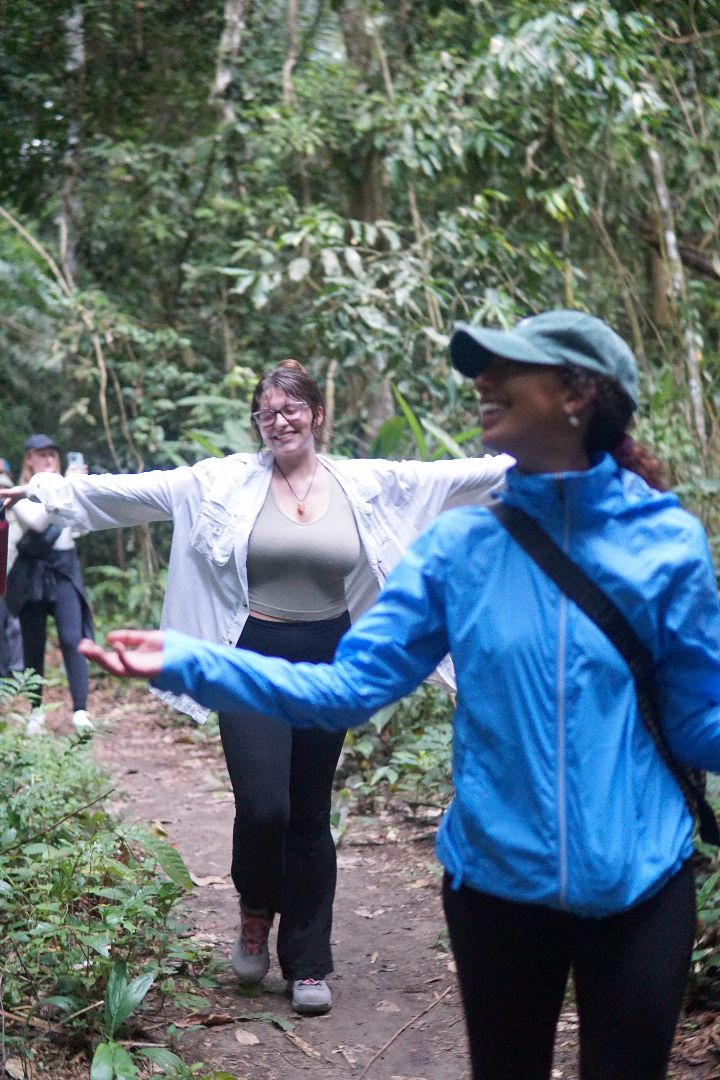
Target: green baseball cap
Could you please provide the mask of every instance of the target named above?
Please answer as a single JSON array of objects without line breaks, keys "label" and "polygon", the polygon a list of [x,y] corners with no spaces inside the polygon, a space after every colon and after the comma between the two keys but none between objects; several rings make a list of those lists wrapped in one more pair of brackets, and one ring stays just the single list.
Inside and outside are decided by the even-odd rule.
[{"label": "green baseball cap", "polygon": [[456,326],[450,341],[450,356],[454,367],[467,377],[475,377],[496,358],[531,364],[558,366],[572,364],[614,379],[636,407],[638,401],[637,366],[633,352],[624,340],[602,320],[580,311],[560,309],[522,319],[514,328],[506,331],[461,323]]}]

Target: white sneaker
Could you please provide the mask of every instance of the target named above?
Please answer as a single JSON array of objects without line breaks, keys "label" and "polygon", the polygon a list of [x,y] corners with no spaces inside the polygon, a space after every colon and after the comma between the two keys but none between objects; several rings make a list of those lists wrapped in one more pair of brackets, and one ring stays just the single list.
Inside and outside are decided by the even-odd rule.
[{"label": "white sneaker", "polygon": [[94,725],[85,709],[81,709],[74,712],[72,718],[72,722],[75,729],[78,734],[89,732],[94,730]]},{"label": "white sneaker", "polygon": [[25,731],[28,736],[32,736],[40,734],[45,731],[46,717],[42,710],[37,708],[32,710],[26,724]]}]

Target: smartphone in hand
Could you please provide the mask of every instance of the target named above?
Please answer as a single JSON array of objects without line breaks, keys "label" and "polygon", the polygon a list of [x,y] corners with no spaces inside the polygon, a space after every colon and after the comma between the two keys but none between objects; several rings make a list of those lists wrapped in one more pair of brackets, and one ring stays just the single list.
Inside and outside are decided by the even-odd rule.
[{"label": "smartphone in hand", "polygon": [[67,455],[67,464],[68,470],[73,470],[78,471],[83,469],[85,464],[83,452],[70,451]]}]

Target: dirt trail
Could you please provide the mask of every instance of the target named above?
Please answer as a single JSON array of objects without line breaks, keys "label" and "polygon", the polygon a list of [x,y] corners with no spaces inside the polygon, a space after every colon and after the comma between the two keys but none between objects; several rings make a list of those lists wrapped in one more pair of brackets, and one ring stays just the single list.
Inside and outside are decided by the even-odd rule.
[{"label": "dirt trail", "polygon": [[[221,977],[222,990],[213,994],[212,1013],[236,1015],[258,1012],[278,1014],[296,1025],[290,1036],[262,1021],[217,1025],[185,1036],[179,1049],[187,1061],[202,1060],[207,1067],[222,1068],[244,1079],[285,1080],[303,1071],[314,1077],[359,1076],[378,1050],[391,1043],[367,1072],[368,1080],[398,1079],[461,1080],[468,1077],[462,1016],[449,955],[435,946],[444,926],[439,899],[439,871],[426,825],[414,825],[388,817],[363,824],[352,821],[338,854],[338,885],[333,936],[335,971],[331,979],[335,1004],[328,1017],[300,1018],[293,1013],[276,962],[264,982],[264,992],[252,997],[240,994],[230,967]],[[191,725],[179,724],[139,690],[105,711],[112,716],[105,730],[95,737],[96,755],[114,775],[120,794],[113,807],[127,820],[159,821],[183,856],[194,878],[200,882],[185,905],[199,939],[212,945],[222,957],[229,958],[238,917],[236,896],[228,874],[233,803],[217,740],[194,742]],[[237,1034],[254,1033],[260,1042],[249,1046],[239,1045]],[[102,683],[94,697],[94,712],[107,691]]]},{"label": "dirt trail", "polygon": [[[328,1017],[300,1018],[293,1013],[275,962],[260,994],[250,997],[241,994],[229,965],[220,976],[220,989],[204,993],[217,1017],[237,1017],[259,1012],[275,1014],[295,1024],[289,1034],[262,1020],[224,1023],[185,1033],[177,1049],[188,1063],[199,1061],[245,1080],[290,1080],[301,1073],[313,1078],[352,1077],[356,1080],[470,1080],[462,1014],[450,956],[436,945],[444,929],[439,893],[440,875],[427,826],[395,813],[368,820],[351,820],[338,855],[338,882],[333,939],[336,972],[331,977],[335,1005]],[[118,793],[114,807],[128,821],[160,822],[199,883],[185,904],[195,938],[211,945],[219,956],[228,960],[237,923],[237,901],[228,873],[232,812],[230,788],[217,738],[197,740],[192,722],[178,722],[141,688],[123,686],[98,678],[93,691],[93,714],[108,718],[94,738],[96,755],[115,777]],[[712,1015],[680,1032],[670,1077],[703,1080],[720,1077],[717,1018]],[[570,1010],[561,1019],[553,1077],[557,1080],[576,1080],[576,1018]],[[52,726],[63,730],[70,725],[60,709]],[[250,1045],[240,1044],[250,1034],[258,1039]]]}]

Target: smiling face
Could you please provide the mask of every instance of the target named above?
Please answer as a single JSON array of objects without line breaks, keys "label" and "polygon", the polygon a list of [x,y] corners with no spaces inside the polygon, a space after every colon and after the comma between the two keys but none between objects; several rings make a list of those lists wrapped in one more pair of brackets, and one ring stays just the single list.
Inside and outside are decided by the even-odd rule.
[{"label": "smiling face", "polygon": [[25,455],[25,464],[27,469],[31,475],[42,472],[60,472],[60,459],[58,451],[54,448],[45,448],[43,449],[27,451]]},{"label": "smiling face", "polygon": [[[583,392],[570,390],[557,367],[520,363],[495,358],[473,381],[480,395],[480,417],[483,430],[483,443],[489,449],[507,452],[515,458],[521,471],[537,473],[581,470],[588,467],[588,460],[583,446],[588,410],[593,394],[591,387]],[[577,419],[577,426],[571,422],[570,416]]]},{"label": "smiling face", "polygon": [[279,411],[290,403],[297,404],[298,399],[277,388],[270,388],[260,397],[259,409],[274,411],[275,415],[271,424],[260,426],[260,432],[265,444],[279,460],[297,458],[314,449],[315,439],[315,430],[321,425],[323,418],[323,409],[317,408],[315,416],[309,404],[304,405],[296,416],[293,410],[293,420],[289,420]]}]

